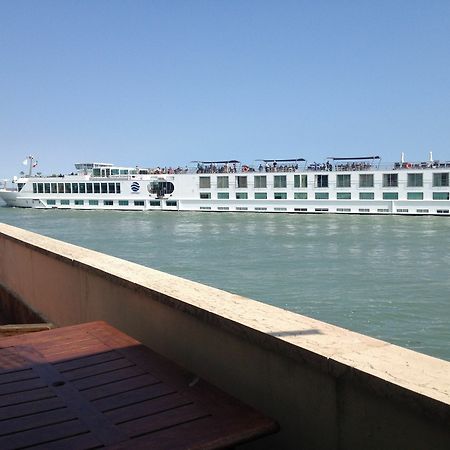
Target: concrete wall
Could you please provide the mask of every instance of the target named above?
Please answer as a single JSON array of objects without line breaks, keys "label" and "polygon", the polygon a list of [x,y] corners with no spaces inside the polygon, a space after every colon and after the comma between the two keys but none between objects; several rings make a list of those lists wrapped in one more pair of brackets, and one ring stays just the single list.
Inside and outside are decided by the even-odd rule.
[{"label": "concrete wall", "polygon": [[61,326],[99,319],[105,320],[191,371],[277,419],[281,427],[281,433],[245,447],[276,449],[450,449],[450,363],[420,354],[374,339],[245,298],[176,277],[109,256],[51,239],[0,223],[0,295],[5,292],[23,300],[47,320]]}]

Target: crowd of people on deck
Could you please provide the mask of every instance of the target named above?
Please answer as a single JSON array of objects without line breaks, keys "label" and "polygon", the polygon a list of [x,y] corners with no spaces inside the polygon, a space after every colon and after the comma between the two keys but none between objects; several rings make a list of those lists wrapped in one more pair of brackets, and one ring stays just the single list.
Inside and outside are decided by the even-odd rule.
[{"label": "crowd of people on deck", "polygon": [[350,162],[343,164],[339,164],[335,166],[337,171],[354,171],[369,170],[372,168],[372,164],[371,164],[367,162]]},{"label": "crowd of people on deck", "polygon": [[293,172],[298,170],[298,164],[278,164],[276,160],[271,163],[269,162],[265,162],[265,164],[260,164],[259,167],[259,172]]}]

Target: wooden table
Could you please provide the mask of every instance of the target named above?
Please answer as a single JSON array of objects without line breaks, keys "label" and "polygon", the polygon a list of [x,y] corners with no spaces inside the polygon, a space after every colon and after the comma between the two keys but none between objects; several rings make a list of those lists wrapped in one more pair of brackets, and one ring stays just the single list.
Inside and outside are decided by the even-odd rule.
[{"label": "wooden table", "polygon": [[275,422],[180,368],[104,322],[94,322],[85,324],[0,339],[0,450],[30,448],[34,450],[107,448],[114,449],[207,449],[228,447],[276,431],[277,426]]}]

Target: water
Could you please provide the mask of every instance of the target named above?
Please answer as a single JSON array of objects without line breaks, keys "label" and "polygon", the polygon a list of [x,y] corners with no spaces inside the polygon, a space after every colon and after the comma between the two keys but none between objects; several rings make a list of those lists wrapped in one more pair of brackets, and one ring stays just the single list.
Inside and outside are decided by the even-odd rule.
[{"label": "water", "polygon": [[173,274],[233,292],[441,358],[450,360],[450,219],[437,217],[344,216],[340,215],[233,214],[150,212],[24,210],[0,207],[0,221],[135,262]]}]

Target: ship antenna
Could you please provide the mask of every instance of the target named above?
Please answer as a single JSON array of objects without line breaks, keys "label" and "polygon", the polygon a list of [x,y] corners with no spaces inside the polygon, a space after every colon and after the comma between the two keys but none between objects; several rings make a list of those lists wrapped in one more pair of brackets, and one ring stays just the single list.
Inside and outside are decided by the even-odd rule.
[{"label": "ship antenna", "polygon": [[29,166],[28,175],[29,179],[32,175],[32,170],[34,166],[34,157],[31,155],[30,155],[27,157],[29,161]]}]

